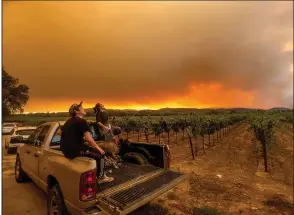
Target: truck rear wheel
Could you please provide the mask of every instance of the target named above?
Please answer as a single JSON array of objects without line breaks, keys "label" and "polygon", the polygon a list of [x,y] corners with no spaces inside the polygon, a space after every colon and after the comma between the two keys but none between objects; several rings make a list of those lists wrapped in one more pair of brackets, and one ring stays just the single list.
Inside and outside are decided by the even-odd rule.
[{"label": "truck rear wheel", "polygon": [[66,208],[64,202],[63,196],[59,185],[57,184],[48,189],[50,190],[48,192],[47,207],[47,211],[48,215],[67,215]]},{"label": "truck rear wheel", "polygon": [[139,153],[135,152],[128,152],[130,153],[126,153],[123,157],[123,160],[140,165],[144,165],[148,164],[148,160],[145,157],[145,156]]},{"label": "truck rear wheel", "polygon": [[24,171],[23,170],[21,166],[21,162],[19,156],[19,155],[16,156],[15,171],[15,180],[19,183],[23,182],[28,181],[29,178],[28,177]]}]

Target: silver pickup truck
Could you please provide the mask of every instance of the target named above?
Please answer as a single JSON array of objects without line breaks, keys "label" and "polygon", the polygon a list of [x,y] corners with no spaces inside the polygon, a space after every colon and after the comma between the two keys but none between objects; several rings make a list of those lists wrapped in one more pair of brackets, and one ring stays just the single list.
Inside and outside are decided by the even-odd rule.
[{"label": "silver pickup truck", "polygon": [[60,136],[57,135],[57,130],[62,127],[64,122],[49,122],[41,125],[37,128],[17,151],[15,167],[15,178],[17,182],[24,182],[30,178],[43,190],[47,193],[48,198],[47,209],[49,215],[77,214],[90,215],[98,215],[115,214],[120,215],[127,214],[144,205],[153,199],[163,194],[177,185],[187,177],[180,173],[169,170],[170,158],[170,152],[167,145],[140,143],[131,142],[127,140],[121,140],[119,154],[122,160],[118,169],[110,167],[106,168],[108,175],[114,177],[114,181],[109,183],[99,184],[96,181],[96,161],[86,157],[80,157],[70,160],[64,157],[60,149]]}]

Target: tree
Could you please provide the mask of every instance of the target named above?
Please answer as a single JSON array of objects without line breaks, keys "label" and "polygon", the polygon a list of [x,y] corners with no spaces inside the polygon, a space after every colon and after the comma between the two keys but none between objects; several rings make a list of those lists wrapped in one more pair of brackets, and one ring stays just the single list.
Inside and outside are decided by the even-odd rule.
[{"label": "tree", "polygon": [[23,108],[29,99],[29,94],[28,96],[29,91],[29,87],[28,86],[23,84],[19,84],[19,80],[18,79],[11,76],[2,68],[2,108],[4,118],[5,116],[19,112],[21,113],[23,112]]}]

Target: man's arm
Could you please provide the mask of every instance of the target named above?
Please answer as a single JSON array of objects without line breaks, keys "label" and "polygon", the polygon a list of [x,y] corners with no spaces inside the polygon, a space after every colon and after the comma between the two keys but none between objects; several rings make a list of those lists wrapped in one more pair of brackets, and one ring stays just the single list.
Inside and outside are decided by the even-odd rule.
[{"label": "man's arm", "polygon": [[101,127],[103,127],[101,128],[105,127],[99,120],[97,124]]},{"label": "man's arm", "polygon": [[104,129],[105,132],[106,130],[106,132],[112,129],[110,129],[110,128],[104,125],[100,122],[96,123],[99,124],[97,125]]},{"label": "man's arm", "polygon": [[92,137],[89,131],[87,131],[84,133],[84,137],[87,143],[91,146],[96,149],[102,154],[104,154],[104,151],[97,145],[95,141]]},{"label": "man's arm", "polygon": [[79,126],[81,133],[85,134],[84,135],[84,138],[87,143],[91,146],[96,149],[101,153],[104,154],[104,151],[99,147],[98,146],[94,140],[91,135],[89,126],[86,120],[85,119],[81,119],[79,122]]}]

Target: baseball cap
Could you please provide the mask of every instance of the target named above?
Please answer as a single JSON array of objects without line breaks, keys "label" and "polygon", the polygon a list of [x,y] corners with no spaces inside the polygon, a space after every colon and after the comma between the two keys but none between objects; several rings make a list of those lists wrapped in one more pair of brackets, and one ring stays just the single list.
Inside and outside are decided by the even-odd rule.
[{"label": "baseball cap", "polygon": [[103,104],[99,103],[98,102],[95,106],[94,108],[93,106],[94,111],[96,112],[98,108],[103,108],[104,107]]},{"label": "baseball cap", "polygon": [[70,116],[73,116],[75,113],[76,110],[77,112],[82,105],[83,101],[78,104],[74,103],[76,104],[71,105],[70,109],[69,107],[69,112]]}]

